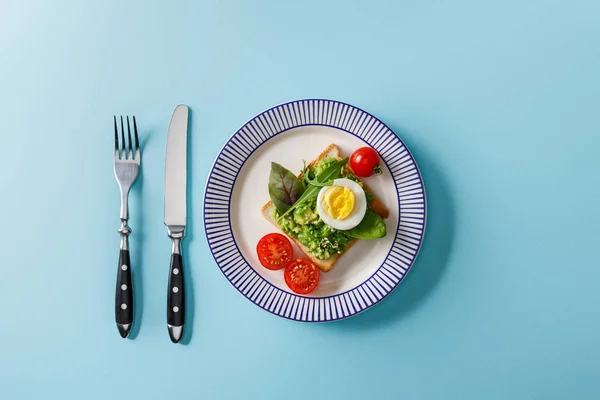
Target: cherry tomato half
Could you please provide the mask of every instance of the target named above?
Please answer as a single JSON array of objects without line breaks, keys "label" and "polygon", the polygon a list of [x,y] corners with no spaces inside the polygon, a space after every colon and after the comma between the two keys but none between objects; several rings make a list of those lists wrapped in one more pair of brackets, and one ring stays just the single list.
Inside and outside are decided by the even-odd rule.
[{"label": "cherry tomato half", "polygon": [[361,147],[355,151],[351,156],[350,161],[350,165],[352,169],[358,176],[363,177],[368,177],[374,174],[381,174],[382,171],[379,165],[380,159],[378,154],[375,150],[370,147]]},{"label": "cherry tomato half", "polygon": [[278,233],[270,233],[260,239],[257,245],[257,252],[260,263],[266,268],[270,270],[278,270],[284,268],[289,261],[293,258],[293,248],[288,238],[282,234]]},{"label": "cherry tomato half", "polygon": [[291,261],[286,267],[284,274],[285,282],[292,291],[298,294],[307,294],[313,291],[318,285],[320,278],[320,270],[310,260],[303,258],[298,258]]}]

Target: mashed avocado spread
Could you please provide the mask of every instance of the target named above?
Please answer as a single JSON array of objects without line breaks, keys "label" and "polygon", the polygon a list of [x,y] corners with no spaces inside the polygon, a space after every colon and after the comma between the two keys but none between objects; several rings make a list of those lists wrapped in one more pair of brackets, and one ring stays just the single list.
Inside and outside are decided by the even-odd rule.
[{"label": "mashed avocado spread", "polygon": [[[326,259],[335,254],[339,254],[343,253],[347,245],[353,239],[342,232],[334,229],[324,223],[316,211],[316,197],[300,205],[291,212],[280,219],[279,224],[283,232],[295,238],[301,243],[308,248],[311,253],[318,259]],[[318,174],[336,162],[336,158],[328,158],[311,167],[310,166],[308,173],[314,176]],[[359,181],[355,176],[344,169],[341,176],[358,182]],[[279,219],[279,214],[275,209],[274,218]]]}]

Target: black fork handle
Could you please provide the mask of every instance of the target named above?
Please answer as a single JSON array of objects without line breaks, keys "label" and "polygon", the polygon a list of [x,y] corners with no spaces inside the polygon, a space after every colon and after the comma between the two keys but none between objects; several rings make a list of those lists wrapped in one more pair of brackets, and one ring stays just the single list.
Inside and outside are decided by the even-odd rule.
[{"label": "black fork handle", "polygon": [[133,320],[133,310],[134,310],[130,255],[129,250],[120,250],[115,297],[115,318],[120,335],[124,338],[128,337],[131,331]]}]

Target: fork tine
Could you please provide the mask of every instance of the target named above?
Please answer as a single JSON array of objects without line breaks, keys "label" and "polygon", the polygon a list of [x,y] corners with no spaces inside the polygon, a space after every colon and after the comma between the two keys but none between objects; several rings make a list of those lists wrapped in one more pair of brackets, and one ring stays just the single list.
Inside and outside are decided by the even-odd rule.
[{"label": "fork tine", "polygon": [[116,114],[114,117],[114,121],[115,139],[115,155],[118,159],[119,157],[119,148],[118,131],[116,118]]},{"label": "fork tine", "polygon": [[133,124],[134,128],[135,144],[136,151],[135,158],[138,159],[139,159],[140,156],[139,143],[137,128],[136,119],[134,115],[133,118]]},{"label": "fork tine", "polygon": [[127,116],[127,123],[128,133],[129,151],[129,158],[132,159],[133,159],[133,154],[132,141],[130,125],[129,116]]},{"label": "fork tine", "polygon": [[124,127],[123,118],[122,116],[120,117],[121,127],[122,151],[122,159],[127,159],[126,144],[125,145]]}]

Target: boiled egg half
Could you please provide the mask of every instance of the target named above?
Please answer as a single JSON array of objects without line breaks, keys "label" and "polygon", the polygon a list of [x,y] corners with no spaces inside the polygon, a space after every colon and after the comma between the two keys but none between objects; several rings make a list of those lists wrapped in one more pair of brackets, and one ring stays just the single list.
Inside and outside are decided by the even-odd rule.
[{"label": "boiled egg half", "polygon": [[324,186],[319,192],[317,198],[317,211],[322,220],[331,227],[340,230],[346,230],[351,229],[358,225],[362,220],[366,212],[367,204],[365,192],[359,184],[352,180],[344,178],[334,179],[332,186]]}]

